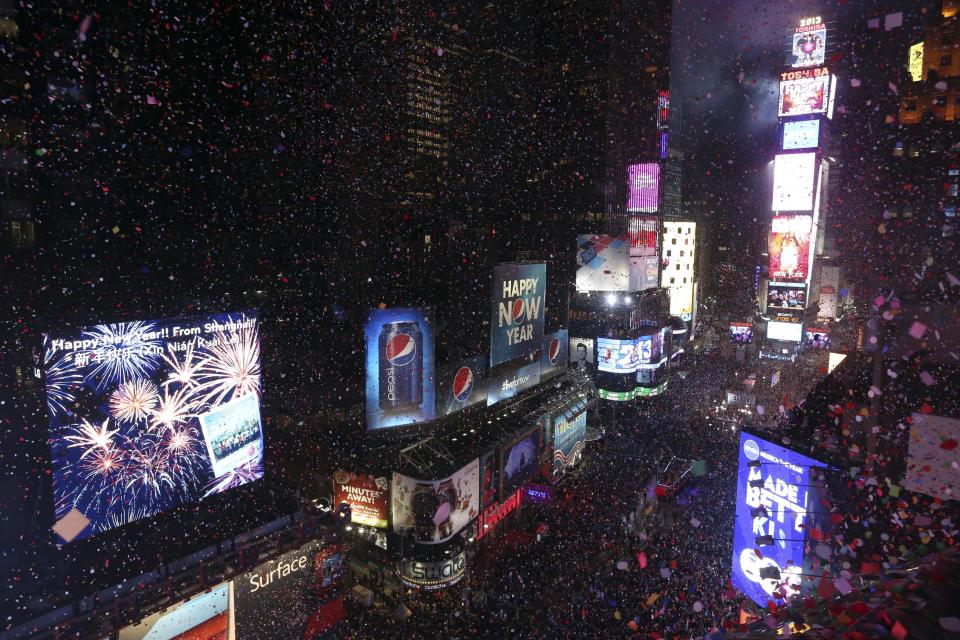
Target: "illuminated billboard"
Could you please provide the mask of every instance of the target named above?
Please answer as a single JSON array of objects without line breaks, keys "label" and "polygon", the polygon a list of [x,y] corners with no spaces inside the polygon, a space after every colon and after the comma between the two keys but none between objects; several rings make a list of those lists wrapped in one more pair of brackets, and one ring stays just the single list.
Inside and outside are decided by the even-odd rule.
[{"label": "illuminated billboard", "polygon": [[491,314],[490,365],[494,366],[534,352],[540,348],[543,340],[546,281],[546,265],[542,263],[514,264],[495,265],[493,274]]},{"label": "illuminated billboard", "polygon": [[790,309],[801,310],[806,307],[806,285],[802,283],[792,284],[779,284],[770,282],[768,286],[767,291],[767,309]]},{"label": "illuminated billboard", "polygon": [[[803,563],[804,543],[809,525],[807,509],[816,505],[816,492],[812,485],[815,478],[810,467],[824,467],[820,462],[742,431],[740,438],[732,565],[732,584],[761,607],[765,607],[768,600],[775,600],[774,592],[798,593],[793,587],[800,587]],[[759,540],[758,536],[770,536],[772,540]],[[773,568],[778,573],[767,573]]]},{"label": "illuminated billboard", "polygon": [[436,385],[436,417],[442,417],[456,412],[475,404],[486,401],[488,386],[487,355],[479,355],[437,368]]},{"label": "illuminated billboard", "polygon": [[324,547],[320,541],[314,541],[260,565],[251,571],[236,578],[233,582],[233,597],[234,633],[230,636],[236,640],[260,640],[264,638],[314,638],[313,627],[321,600],[340,588],[348,568],[344,549],[337,545]]},{"label": "illuminated billboard", "polygon": [[922,41],[911,46],[909,50],[908,65],[909,74],[914,82],[922,81],[924,75],[923,71],[924,53],[924,42]]},{"label": "illuminated billboard", "polygon": [[385,476],[375,476],[371,474],[367,474],[338,471],[333,474],[334,490],[333,499],[334,507],[347,502],[351,507],[351,523],[380,528],[388,527],[389,509],[389,479]]},{"label": "illuminated billboard", "polygon": [[63,542],[78,540],[251,482],[263,476],[263,432],[260,411],[261,367],[257,312],[249,312],[99,325],[44,336],[45,377],[56,518],[54,530]]},{"label": "illuminated billboard", "polygon": [[753,327],[751,323],[739,322],[732,322],[729,327],[729,337],[732,342],[740,344],[747,344],[752,342],[753,336]]},{"label": "illuminated billboard", "polygon": [[830,336],[828,327],[818,327],[810,326],[804,330],[802,346],[815,349],[829,349],[831,345]]},{"label": "illuminated billboard", "polygon": [[816,119],[811,120],[794,120],[783,122],[783,131],[782,150],[792,150],[818,148],[820,144],[820,121]]},{"label": "illuminated billboard", "polygon": [[814,203],[814,190],[816,182],[817,165],[815,152],[803,153],[783,154],[775,155],[772,210],[777,211],[812,211]]},{"label": "illuminated billboard", "polygon": [[630,245],[629,255],[633,257],[654,256],[659,256],[659,246],[658,237],[659,221],[656,216],[635,215],[630,217],[628,224],[628,238]]},{"label": "illuminated billboard", "polygon": [[637,353],[637,341],[605,338],[597,338],[597,366],[599,371],[611,373],[635,373],[638,364]]},{"label": "illuminated billboard", "polygon": [[520,392],[535,386],[540,383],[541,362],[538,360],[514,367],[505,365],[495,368],[490,375],[487,393],[487,407],[499,402],[513,397]]},{"label": "illuminated billboard", "polygon": [[422,544],[439,544],[451,538],[473,520],[479,514],[480,494],[480,460],[475,459],[452,475],[440,480],[420,480],[397,473],[393,473],[392,506],[392,525],[395,533],[402,534],[408,531],[412,532],[415,542]]},{"label": "illuminated billboard", "polygon": [[659,200],[660,165],[656,162],[628,165],[628,175],[629,195],[627,205],[627,212],[657,212]]},{"label": "illuminated billboard", "polygon": [[812,222],[812,217],[807,215],[777,215],[772,218],[771,233],[769,248],[769,276],[772,281],[787,282],[805,282],[809,275]]},{"label": "illuminated billboard", "polygon": [[196,596],[182,603],[153,614],[143,619],[140,623],[123,628],[119,633],[119,640],[190,640],[201,637],[205,640],[227,640],[229,629],[229,583],[223,583],[209,591]]},{"label": "illuminated billboard", "polygon": [[501,482],[500,495],[503,500],[514,493],[538,473],[540,465],[540,456],[542,449],[542,429],[539,425],[530,431],[524,433],[508,445],[501,448],[500,453],[500,478]]},{"label": "illuminated billboard", "polygon": [[594,340],[589,338],[571,337],[569,341],[569,349],[570,365],[577,368],[586,369],[594,363]]},{"label": "illuminated billboard", "polygon": [[629,276],[629,291],[643,291],[652,288],[658,287],[660,282],[660,258],[656,255],[651,256],[639,257],[630,257]]},{"label": "illuminated billboard", "polygon": [[581,455],[585,444],[587,413],[583,412],[571,420],[563,416],[554,417],[553,428],[553,472],[555,476],[561,475],[570,467],[574,465]]},{"label": "illuminated billboard", "polygon": [[627,237],[614,237],[607,235],[578,235],[576,252],[577,264],[575,279],[577,292],[598,291],[629,291],[630,263],[629,257],[630,245]]},{"label": "illuminated billboard", "polygon": [[569,339],[567,330],[560,330],[553,333],[545,335],[541,355],[540,376],[541,380],[545,379],[566,370],[568,363],[568,351]]},{"label": "illuminated billboard", "polygon": [[823,64],[825,60],[826,40],[826,28],[821,24],[814,28],[793,34],[792,43],[793,67],[799,67],[818,66]]},{"label": "illuminated billboard", "polygon": [[388,428],[433,420],[435,416],[434,347],[433,324],[428,311],[414,308],[387,308],[374,310],[370,315],[365,328],[366,352],[366,414],[368,430]]},{"label": "illuminated billboard", "polygon": [[818,68],[782,73],[779,88],[778,117],[786,117],[819,114],[825,114],[828,110],[830,86],[830,74],[827,68]]},{"label": "illuminated billboard", "polygon": [[689,320],[692,316],[694,292],[694,274],[696,239],[696,222],[679,222],[665,221],[663,227],[663,286],[670,290],[670,314]]},{"label": "illuminated billboard", "polygon": [[795,342],[801,342],[802,338],[802,324],[797,322],[788,322],[771,320],[767,322],[767,339],[771,340]]}]

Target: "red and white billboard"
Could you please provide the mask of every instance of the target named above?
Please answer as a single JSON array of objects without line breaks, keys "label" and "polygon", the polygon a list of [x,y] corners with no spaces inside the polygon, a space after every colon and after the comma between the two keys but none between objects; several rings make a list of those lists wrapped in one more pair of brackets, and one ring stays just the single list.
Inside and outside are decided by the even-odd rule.
[{"label": "red and white billboard", "polygon": [[779,89],[779,96],[778,117],[784,117],[825,113],[828,109],[830,86],[830,75],[827,67],[786,72],[782,74]]},{"label": "red and white billboard", "polygon": [[812,217],[808,215],[775,215],[772,220],[772,224],[769,248],[769,277],[771,281],[792,282],[805,282],[809,276]]},{"label": "red and white billboard", "polygon": [[631,216],[628,225],[628,236],[630,244],[629,256],[634,257],[657,256],[659,247],[658,237],[659,233],[659,222],[657,216],[647,215]]},{"label": "red and white billboard", "polygon": [[336,471],[334,475],[334,504],[338,506],[343,503],[349,504],[351,508],[351,521],[355,524],[384,528],[388,527],[389,510],[390,506],[389,497],[390,482],[387,477],[341,471]]}]

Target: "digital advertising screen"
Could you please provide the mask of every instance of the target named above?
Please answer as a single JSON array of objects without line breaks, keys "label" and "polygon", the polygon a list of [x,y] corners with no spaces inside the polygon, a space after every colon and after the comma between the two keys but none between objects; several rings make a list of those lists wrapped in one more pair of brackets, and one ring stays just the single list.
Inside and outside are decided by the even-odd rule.
[{"label": "digital advertising screen", "polygon": [[639,257],[631,257],[629,260],[629,291],[642,291],[660,286],[660,258],[656,255],[651,256]]},{"label": "digital advertising screen", "polygon": [[389,501],[389,479],[385,476],[375,476],[371,474],[356,473],[343,471],[336,471],[333,476],[334,487],[333,502],[335,507],[345,503],[351,505],[351,523],[380,528],[386,528],[388,524],[390,502]]},{"label": "digital advertising screen", "polygon": [[577,235],[577,249],[576,290],[580,292],[595,291],[628,291],[630,273],[629,240],[625,237],[614,237],[607,235]]},{"label": "digital advertising screen", "polygon": [[441,480],[420,480],[397,473],[393,473],[392,512],[393,532],[400,534],[412,530],[415,541],[422,544],[438,544],[450,539],[478,515],[480,502],[480,460],[475,459],[454,474]]},{"label": "digital advertising screen", "polygon": [[812,225],[812,217],[805,215],[777,215],[772,218],[769,251],[769,276],[772,281],[795,282],[806,282],[809,275],[810,248]]},{"label": "digital advertising screen", "polygon": [[138,624],[122,628],[119,633],[119,640],[194,640],[200,638],[204,640],[228,640],[229,624],[229,583],[223,583],[207,593],[203,593],[164,611],[150,615]]},{"label": "digital advertising screen", "polygon": [[[740,439],[732,565],[732,580],[735,587],[761,607],[775,598],[773,594],[786,584],[786,593],[797,593],[791,586],[800,586],[808,519],[807,510],[816,504],[816,492],[812,487],[815,476],[810,467],[824,467],[822,463],[746,432],[741,432]],[[761,577],[761,570],[766,568],[774,568],[780,572],[780,579]],[[758,545],[757,536],[772,536],[774,545]],[[753,516],[751,511],[764,507],[766,515]],[[761,486],[751,486],[751,482],[760,482]]]},{"label": "digital advertising screen", "polygon": [[829,349],[831,345],[829,330],[824,327],[808,327],[804,330],[802,346],[814,349]]},{"label": "digital advertising screen", "polygon": [[570,366],[583,369],[589,368],[594,362],[594,340],[590,338],[571,337],[569,341],[569,350]]},{"label": "digital advertising screen", "polygon": [[435,418],[434,338],[432,318],[427,310],[415,308],[385,308],[372,311],[365,326],[366,356],[366,414],[368,431],[429,421]]},{"label": "digital advertising screen", "polygon": [[487,407],[499,402],[513,397],[523,390],[536,386],[541,381],[540,370],[541,364],[539,358],[535,361],[516,367],[503,366],[496,368],[490,376],[487,394]]},{"label": "digital advertising screen", "polygon": [[[786,117],[827,113],[829,99],[830,77],[829,72],[822,75],[813,75],[787,80],[781,80],[779,87],[779,100],[778,117]],[[794,73],[788,73],[781,76],[801,76],[804,74]]]},{"label": "digital advertising screen", "polygon": [[488,372],[487,368],[488,357],[484,355],[479,355],[437,368],[436,387],[436,417],[442,417],[456,412],[475,404],[485,402],[487,398]]},{"label": "digital advertising screen", "polygon": [[817,167],[816,152],[802,153],[781,154],[775,155],[772,209],[776,211],[812,211],[814,203],[814,192],[816,181],[816,171]]},{"label": "digital advertising screen", "polygon": [[768,284],[767,293],[767,305],[768,309],[789,309],[802,310],[806,308],[806,285],[802,283],[798,283],[794,286],[787,284],[777,284],[772,282]]},{"label": "digital advertising screen", "polygon": [[262,477],[264,442],[260,410],[261,371],[259,335],[256,311],[100,325],[44,336],[45,378],[56,514],[55,532],[63,543],[79,540],[254,481]]},{"label": "digital advertising screen", "polygon": [[567,330],[560,330],[545,336],[541,356],[540,376],[541,380],[562,372],[566,370],[568,362],[568,351],[569,339]]},{"label": "digital advertising screen", "polygon": [[658,212],[659,199],[660,165],[654,162],[628,165],[628,179],[629,193],[627,205],[627,212]]},{"label": "digital advertising screen", "polygon": [[539,472],[539,460],[542,448],[542,430],[540,426],[524,434],[508,446],[503,447],[500,452],[501,460],[500,472],[501,484],[500,495],[502,499],[514,493]]},{"label": "digital advertising screen", "polygon": [[492,288],[490,356],[491,367],[531,353],[541,347],[544,333],[544,318],[546,283],[546,263],[498,265],[494,267]]},{"label": "digital advertising screen", "polygon": [[659,256],[659,219],[655,216],[634,215],[629,218],[628,225],[628,238],[630,245],[629,256],[634,257]]},{"label": "digital advertising screen", "polygon": [[254,570],[233,579],[234,638],[238,640],[260,640],[264,638],[310,638],[314,635],[309,632],[315,614],[321,607],[322,599],[341,583],[348,569],[342,549],[325,547],[317,540],[257,566]]},{"label": "digital advertising screen", "polygon": [[767,339],[772,340],[795,342],[801,342],[802,336],[802,324],[793,322],[787,322],[771,320],[767,322]]},{"label": "digital advertising screen", "polygon": [[822,26],[815,29],[793,34],[793,42],[792,51],[794,58],[792,67],[805,67],[822,65],[825,61],[826,39],[826,28]]},{"label": "digital advertising screen", "polygon": [[819,147],[820,143],[820,121],[816,119],[810,120],[793,120],[784,122],[783,127],[783,131],[782,150],[814,149]]},{"label": "digital advertising screen", "polygon": [[586,411],[571,419],[561,416],[554,418],[553,431],[553,472],[555,476],[561,475],[576,462],[580,456],[585,445],[587,418]]},{"label": "digital advertising screen", "polygon": [[753,339],[753,327],[751,323],[745,323],[735,322],[730,324],[729,331],[730,340],[735,343],[744,344],[751,343]]},{"label": "digital advertising screen", "polygon": [[626,340],[606,338],[597,338],[597,365],[598,371],[610,373],[635,373],[638,364],[636,340]]},{"label": "digital advertising screen", "polygon": [[916,82],[923,80],[924,45],[926,44],[922,41],[912,45],[909,50],[908,65],[908,70],[912,80]]}]

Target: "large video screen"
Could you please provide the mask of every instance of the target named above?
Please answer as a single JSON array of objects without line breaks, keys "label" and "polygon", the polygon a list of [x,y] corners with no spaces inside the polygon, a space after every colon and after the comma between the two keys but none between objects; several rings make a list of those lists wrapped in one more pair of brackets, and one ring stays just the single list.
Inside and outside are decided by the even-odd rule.
[{"label": "large video screen", "polygon": [[580,292],[595,291],[628,291],[630,284],[630,244],[627,237],[614,237],[607,235],[593,235],[583,234],[577,236],[577,248],[576,252],[577,266],[575,274],[576,290]]},{"label": "large video screen", "polygon": [[587,420],[587,413],[584,411],[571,420],[561,416],[555,417],[553,427],[553,472],[555,476],[561,475],[570,467],[574,465],[581,454],[585,444]]},{"label": "large video screen", "polygon": [[729,331],[730,340],[735,343],[742,344],[747,344],[752,342],[753,338],[753,327],[751,323],[734,322],[730,324]]},{"label": "large video screen", "polygon": [[[787,80],[781,80],[779,88],[779,102],[778,117],[786,117],[824,113],[828,112],[829,98],[830,76],[828,72],[821,75],[813,75]],[[783,74],[788,76],[801,74]]]},{"label": "large video screen", "polygon": [[365,363],[366,375],[366,414],[368,431],[429,421],[435,418],[435,393],[433,324],[427,310],[415,308],[387,308],[374,310],[369,316],[365,329],[366,353]]},{"label": "large video screen", "polygon": [[775,156],[772,209],[776,211],[812,211],[814,202],[814,190],[816,179],[816,153],[804,153],[780,154]]},{"label": "large video screen", "polygon": [[123,628],[119,633],[119,640],[193,640],[202,638],[204,640],[227,640],[229,629],[229,583],[223,583],[210,591],[196,596],[167,610],[150,615],[137,624]]},{"label": "large video screen", "polygon": [[389,509],[389,479],[385,476],[376,476],[369,474],[341,471],[334,472],[333,479],[334,486],[333,501],[335,507],[345,502],[351,506],[351,523],[380,528],[388,527]]},{"label": "large video screen", "polygon": [[393,474],[392,504],[391,511],[394,532],[401,534],[407,531],[412,531],[415,541],[422,544],[439,544],[451,538],[473,520],[479,514],[480,492],[480,460],[475,459],[454,474],[441,480],[420,480],[397,473]]},{"label": "large video screen", "polygon": [[594,362],[594,340],[589,338],[571,337],[569,341],[569,348],[570,366],[583,369],[588,369]]},{"label": "large video screen", "polygon": [[788,121],[783,124],[783,139],[782,150],[809,149],[819,147],[820,125],[819,120],[812,120]]},{"label": "large video screen", "polygon": [[633,215],[628,222],[628,238],[630,245],[629,256],[634,257],[659,256],[659,221],[656,216],[648,215]]},{"label": "large video screen", "polygon": [[51,333],[45,337],[44,358],[56,518],[54,530],[63,542],[76,541],[251,482],[263,476],[263,434],[260,411],[261,368],[257,313],[250,312],[98,325],[69,332]]},{"label": "large video screen", "polygon": [[[733,545],[732,578],[734,586],[760,606],[765,607],[768,600],[775,600],[774,594],[785,583],[787,593],[797,593],[792,587],[800,585],[809,508],[815,507],[815,492],[811,485],[815,477],[810,467],[824,467],[822,463],[743,431],[740,436],[736,510]],[[761,576],[763,569],[777,569],[780,573],[780,580]],[[774,544],[759,545],[757,536],[772,536]],[[762,507],[765,511],[754,516],[752,511]],[[762,486],[750,486],[753,481],[760,481]]]},{"label": "large video screen", "polygon": [[501,449],[501,475],[501,501],[512,494],[535,476],[539,469],[539,461],[542,445],[541,428],[539,427],[523,435],[508,446]]},{"label": "large video screen", "polygon": [[829,349],[831,345],[829,330],[824,327],[807,327],[804,332],[802,346],[815,349]]},{"label": "large video screen", "polygon": [[627,205],[627,212],[658,212],[659,199],[660,165],[654,162],[629,165],[628,170],[629,193]]},{"label": "large video screen", "polygon": [[801,283],[796,286],[791,286],[784,284],[779,284],[769,283],[767,293],[767,305],[768,309],[785,309],[802,310],[806,308],[806,285]]},{"label": "large video screen", "polygon": [[809,265],[812,224],[812,217],[807,215],[779,215],[772,218],[769,251],[769,276],[772,281],[795,282],[805,282],[809,275]]},{"label": "large video screen", "polygon": [[543,339],[546,284],[546,263],[495,265],[492,286],[490,361],[491,367],[532,353],[541,347]]},{"label": "large video screen", "polygon": [[795,342],[800,342],[802,338],[802,324],[794,322],[785,322],[772,320],[767,322],[767,339],[772,340]]},{"label": "large video screen", "polygon": [[637,355],[637,340],[625,340],[605,338],[597,338],[597,366],[599,371],[611,373],[635,373],[638,364]]},{"label": "large video screen", "polygon": [[826,39],[826,27],[821,27],[800,33],[793,34],[792,51],[794,58],[792,67],[804,67],[821,65],[825,62]]}]

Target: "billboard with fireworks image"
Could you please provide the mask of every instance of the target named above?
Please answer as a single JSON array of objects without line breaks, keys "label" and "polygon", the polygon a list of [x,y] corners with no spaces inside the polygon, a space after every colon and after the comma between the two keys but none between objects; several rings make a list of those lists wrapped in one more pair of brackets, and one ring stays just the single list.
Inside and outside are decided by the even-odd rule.
[{"label": "billboard with fireworks image", "polygon": [[263,434],[260,410],[261,370],[257,313],[247,312],[151,321],[99,325],[66,333],[52,333],[44,336],[44,359],[56,512],[54,530],[63,542],[75,541],[255,481],[263,476]]}]

